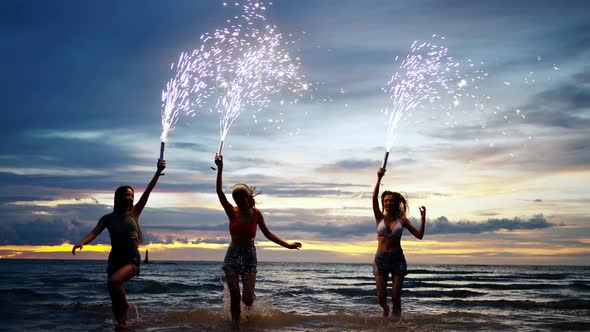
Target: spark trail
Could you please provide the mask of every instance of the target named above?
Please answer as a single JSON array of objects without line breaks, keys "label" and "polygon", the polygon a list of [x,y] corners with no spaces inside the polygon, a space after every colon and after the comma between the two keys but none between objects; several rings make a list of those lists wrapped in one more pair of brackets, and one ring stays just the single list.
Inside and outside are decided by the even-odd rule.
[{"label": "spark trail", "polygon": [[387,134],[385,147],[386,153],[382,167],[385,168],[389,152],[400,133],[404,131],[409,125],[420,123],[424,118],[416,120],[414,116],[416,111],[425,109],[427,105],[431,103],[431,107],[443,112],[455,122],[456,116],[453,111],[461,104],[461,100],[468,98],[472,100],[473,109],[478,112],[483,110],[482,96],[469,93],[471,87],[477,88],[476,83],[485,78],[488,74],[469,64],[465,70],[462,65],[452,57],[448,55],[448,48],[429,42],[422,42],[414,41],[407,56],[402,61],[397,72],[392,76],[383,90],[388,96],[386,107],[383,112],[386,117]]},{"label": "spark trail", "polygon": [[161,142],[160,159],[164,160],[164,148],[169,136],[174,130],[177,122],[181,115],[191,115],[208,97],[206,78],[208,74],[208,63],[203,55],[202,48],[193,50],[191,54],[184,52],[181,53],[176,63],[172,63],[171,70],[175,69],[175,75],[167,82],[166,87],[162,92],[162,106],[161,117],[162,125]]},{"label": "spark trail", "polygon": [[287,44],[277,27],[266,22],[266,18],[263,14],[266,8],[262,2],[246,1],[242,6],[243,11],[241,16],[235,16],[236,22],[229,27],[216,30],[212,35],[206,34],[202,37],[204,42],[208,42],[205,49],[210,58],[213,73],[210,78],[211,94],[217,97],[214,108],[219,116],[220,145],[218,155],[222,152],[223,144],[232,125],[243,111],[247,109],[255,113],[269,106],[272,97],[284,92],[298,94],[307,88],[307,84],[303,82],[303,76],[299,74],[300,63],[298,58],[292,58],[284,46]]},{"label": "spark trail", "polygon": [[212,33],[204,33],[200,38],[201,45],[190,54],[182,53],[172,68],[176,68],[175,76],[171,78],[162,94],[162,147],[175,127],[180,116],[195,116],[198,109],[207,108],[219,115],[220,148],[217,153],[221,154],[224,141],[231,127],[242,112],[246,110],[253,112],[252,116],[257,122],[255,113],[270,105],[273,97],[284,99],[283,93],[301,95],[309,86],[304,80],[304,76],[299,73],[301,59],[291,57],[286,47],[289,43],[274,25],[268,23],[264,14],[266,7],[265,3],[249,0],[224,4],[224,6],[235,6],[241,13],[227,20],[228,26],[216,30]]}]

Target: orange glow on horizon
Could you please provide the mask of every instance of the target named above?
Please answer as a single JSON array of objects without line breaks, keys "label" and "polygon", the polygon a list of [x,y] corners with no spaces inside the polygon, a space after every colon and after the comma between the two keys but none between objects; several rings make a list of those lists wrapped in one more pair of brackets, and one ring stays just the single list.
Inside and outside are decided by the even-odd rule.
[{"label": "orange glow on horizon", "polygon": [[[535,242],[525,242],[515,246],[504,241],[463,241],[445,242],[433,240],[424,240],[420,241],[405,241],[403,245],[405,253],[414,256],[439,256],[468,257],[474,259],[505,254],[524,256],[542,256],[585,255],[590,254],[590,247],[570,247],[548,244],[542,244]],[[377,246],[375,240],[342,242],[326,241],[311,241],[293,240],[303,243],[302,251],[323,251],[351,257],[355,257],[374,254]],[[25,245],[6,245],[0,246],[0,258],[26,258],[41,253],[70,253],[73,245],[67,242],[60,245],[43,245],[39,246]],[[176,249],[204,249],[224,251],[229,244],[223,243],[210,243],[201,240],[193,242],[152,243],[141,246],[139,250],[148,250],[156,252],[163,252]],[[106,253],[111,250],[111,246],[106,244],[90,244],[84,246],[82,252],[97,252]],[[258,241],[257,246],[262,249],[270,251],[284,250],[284,248],[270,241]]]}]

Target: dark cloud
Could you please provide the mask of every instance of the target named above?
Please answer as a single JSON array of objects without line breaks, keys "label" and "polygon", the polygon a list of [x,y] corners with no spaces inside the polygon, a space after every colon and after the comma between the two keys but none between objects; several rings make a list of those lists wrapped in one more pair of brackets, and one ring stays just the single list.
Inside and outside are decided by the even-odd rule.
[{"label": "dark cloud", "polygon": [[512,231],[517,230],[535,230],[559,226],[555,224],[548,222],[543,215],[537,215],[527,220],[523,220],[519,218],[509,219],[489,219],[484,222],[475,222],[465,221],[451,222],[445,217],[440,217],[430,222],[427,222],[426,231],[429,234],[435,235],[440,234],[477,234],[487,232],[494,232],[502,230]]},{"label": "dark cloud", "polygon": [[[8,205],[3,205],[2,210],[6,212],[0,219],[0,238],[2,244],[25,245],[56,245],[65,242],[75,243],[81,240],[95,225],[100,216],[111,212],[110,208],[99,204],[82,204],[51,207]],[[144,211],[140,222],[146,243],[165,243],[195,241],[211,242],[210,239],[217,239],[225,243],[227,236],[227,218],[221,209],[188,208],[166,209],[155,209],[147,207]],[[375,224],[371,218],[363,218],[340,215],[334,215],[332,209],[275,209],[267,211],[263,211],[268,227],[284,236],[295,234],[304,234],[315,239],[342,239],[368,236],[375,233]],[[484,222],[463,221],[451,222],[444,216],[427,223],[426,231],[429,235],[446,234],[476,234],[504,230],[541,229],[557,225],[546,220],[544,216],[538,215],[527,220],[491,218]],[[109,243],[108,235],[103,235],[92,243]],[[199,236],[200,240],[194,240],[195,234],[206,233],[207,237]],[[420,222],[412,217],[412,223],[417,226]]]},{"label": "dark cloud", "polygon": [[[549,222],[542,215],[538,215],[526,220],[522,220],[518,218],[510,219],[489,219],[483,222],[460,221],[456,222],[451,222],[445,217],[439,217],[437,220],[427,221],[426,226],[426,232],[428,235],[451,234],[477,234],[489,232],[496,232],[502,230],[512,231],[517,230],[535,230],[559,226]],[[314,233],[317,238],[330,239],[340,239],[355,237],[364,237],[375,233],[375,222],[371,219],[366,219],[361,221],[355,221],[348,224],[328,222],[315,224],[307,222],[295,222],[287,224],[277,224],[270,226],[273,230],[284,232]],[[418,227],[420,222],[412,217],[411,221],[414,226]]]},{"label": "dark cloud", "polygon": [[585,68],[585,70],[584,71],[574,75],[576,85],[577,84],[590,84],[590,68]]},{"label": "dark cloud", "polygon": [[[324,173],[351,172],[352,171],[363,170],[367,172],[376,172],[379,167],[381,167],[383,160],[370,160],[348,159],[344,159],[331,164],[326,164],[316,169],[317,172]],[[388,163],[389,166],[394,165],[398,165],[402,167],[410,167],[417,162],[415,159],[409,158],[403,158],[399,159],[389,158]],[[383,152],[383,148],[381,148],[379,152]]]},{"label": "dark cloud", "polygon": [[355,197],[359,195],[359,193],[352,189],[360,187],[366,187],[370,190],[366,185],[361,185],[346,183],[327,183],[316,182],[312,183],[275,183],[268,187],[262,188],[262,194],[267,194],[282,197],[329,197],[346,196]]},{"label": "dark cloud", "polygon": [[[549,172],[579,170],[587,169],[590,164],[590,132],[587,128],[575,130],[569,133],[557,129],[551,130],[540,127],[539,136],[527,137],[523,136],[506,139],[499,133],[494,134],[490,131],[483,131],[479,133],[476,129],[463,128],[453,133],[436,133],[437,137],[456,141],[458,143],[464,140],[461,145],[433,144],[431,155],[443,160],[450,160],[467,164],[472,164],[476,167],[484,167],[490,169],[513,169],[530,172]],[[472,137],[481,137],[481,141],[475,141]],[[542,122],[551,121],[548,117],[544,117]]]},{"label": "dark cloud", "polygon": [[91,140],[38,137],[27,135],[24,139],[2,149],[0,152],[5,154],[18,153],[20,157],[13,166],[25,168],[32,165],[40,168],[61,167],[66,166],[73,169],[82,168],[94,169],[99,170],[112,168],[121,164],[120,160],[125,159],[131,164],[137,163],[140,160],[133,158],[132,149],[129,145],[122,144],[118,145],[113,145],[103,140]]},{"label": "dark cloud", "polygon": [[[169,64],[177,58],[179,51],[194,48],[195,37],[217,21],[221,24],[223,17],[220,11],[217,16],[211,13],[223,10],[221,5],[211,2],[185,2],[170,6],[159,6],[154,3],[142,6],[140,11],[135,4],[98,3],[94,5],[82,6],[74,1],[55,3],[47,2],[33,6],[25,6],[12,1],[2,3],[4,9],[0,14],[1,27],[4,38],[12,52],[5,52],[0,65],[5,79],[0,83],[1,91],[11,91],[11,98],[2,98],[8,101],[7,109],[17,110],[8,115],[10,121],[3,121],[0,125],[4,132],[19,130],[12,123],[24,121],[32,128],[113,128],[119,125],[124,128],[149,126],[157,132],[159,125],[160,91],[169,77]],[[194,12],[208,13],[204,19],[195,19]],[[159,24],[153,24],[154,17],[158,17]],[[34,89],[29,83],[34,76]],[[113,5],[118,7],[116,11],[110,9]]]},{"label": "dark cloud", "polygon": [[199,143],[185,142],[174,142],[170,144],[173,145],[171,146],[181,149],[189,149],[195,151],[201,151],[205,152],[209,150],[209,146],[204,144]]},{"label": "dark cloud", "polygon": [[144,227],[145,231],[158,230],[163,230],[172,232],[193,231],[228,231],[228,226],[227,222],[223,223],[211,225],[196,224],[178,225],[162,225],[164,224],[156,225],[149,225]]},{"label": "dark cloud", "polygon": [[[0,240],[3,245],[59,245],[65,242],[74,243],[78,243],[87,234],[91,231],[94,225],[82,223],[74,219],[70,220],[56,219],[48,220],[39,219],[28,222],[22,223],[4,223],[0,224]],[[92,243],[97,244],[101,243],[105,244],[110,242],[107,234],[104,232]]]},{"label": "dark cloud", "polygon": [[586,84],[590,73],[588,67],[585,70],[574,75],[567,81],[551,87],[531,97],[528,103],[520,107],[527,115],[526,123],[543,127],[574,130],[581,130],[587,133],[590,126],[590,121],[588,117],[590,114],[590,84]]}]

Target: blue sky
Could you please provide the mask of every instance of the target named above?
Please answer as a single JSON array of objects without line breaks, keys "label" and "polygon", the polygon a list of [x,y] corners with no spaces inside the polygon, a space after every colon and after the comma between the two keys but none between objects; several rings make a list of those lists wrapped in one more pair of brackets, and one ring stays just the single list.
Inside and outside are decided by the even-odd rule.
[{"label": "blue sky", "polygon": [[[224,151],[226,189],[239,180],[256,186],[264,193],[257,199],[271,229],[285,239],[303,242],[303,251],[287,252],[258,236],[261,260],[326,261],[370,261],[376,247],[370,197],[384,149],[386,97],[381,90],[395,71],[394,57],[406,57],[413,40],[431,40],[434,33],[446,39],[437,41],[460,63],[474,63],[490,75],[479,86],[480,93],[489,97],[484,112],[477,113],[467,107],[456,116],[457,124],[451,125],[438,108],[428,108],[415,115],[422,123],[407,128],[393,146],[383,187],[408,195],[412,218],[419,216],[418,205],[428,206],[426,238],[419,242],[406,233],[402,243],[409,261],[418,263],[563,264],[587,264],[590,224],[587,189],[590,184],[590,65],[590,18],[585,1],[494,1],[277,1],[267,7],[266,16],[292,43],[290,51],[301,58],[301,71],[314,86],[314,96],[300,99],[297,104],[273,105],[257,113],[260,123],[255,123],[246,109],[229,133]],[[107,1],[84,3],[73,1],[3,1],[0,7],[2,121],[0,127],[4,135],[0,150],[0,257],[71,258],[65,244],[79,241],[102,215],[111,211],[114,188],[129,183],[140,193],[153,174],[159,150],[161,91],[172,74],[169,67],[181,52],[200,47],[199,35],[222,27],[235,12],[218,1]],[[213,158],[219,143],[217,117],[212,113],[200,111],[195,118],[182,118],[169,140],[166,156],[168,167],[140,220],[157,259],[221,260],[228,240],[226,218],[215,196]],[[85,252],[83,258],[105,258],[104,248],[97,246],[96,251]],[[281,112],[286,122],[278,129],[266,120],[279,118]],[[109,243],[106,233],[94,242]]]}]

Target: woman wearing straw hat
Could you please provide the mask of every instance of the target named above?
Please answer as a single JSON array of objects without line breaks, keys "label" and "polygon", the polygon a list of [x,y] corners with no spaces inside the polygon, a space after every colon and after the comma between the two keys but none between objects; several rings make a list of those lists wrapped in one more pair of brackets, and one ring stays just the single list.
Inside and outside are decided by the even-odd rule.
[{"label": "woman wearing straw hat", "polygon": [[[254,243],[257,226],[261,230],[265,237],[279,245],[289,249],[300,249],[302,245],[298,242],[289,243],[283,240],[270,231],[266,225],[263,217],[259,210],[255,208],[254,190],[243,183],[235,184],[232,191],[232,196],[237,206],[236,208],[230,203],[223,192],[222,185],[223,157],[216,154],[215,161],[217,168],[216,192],[229,220],[229,229],[231,237],[231,242],[226,254],[222,268],[225,273],[230,295],[232,323],[234,328],[239,328],[241,305],[242,300],[246,306],[251,306],[255,299],[255,286],[257,259]],[[239,279],[241,275],[244,292],[240,295]]]}]

